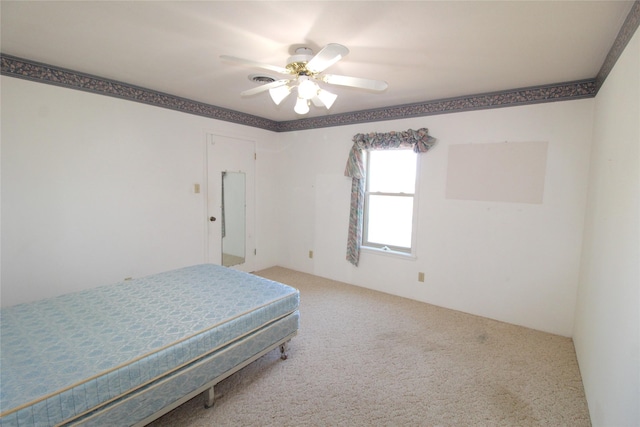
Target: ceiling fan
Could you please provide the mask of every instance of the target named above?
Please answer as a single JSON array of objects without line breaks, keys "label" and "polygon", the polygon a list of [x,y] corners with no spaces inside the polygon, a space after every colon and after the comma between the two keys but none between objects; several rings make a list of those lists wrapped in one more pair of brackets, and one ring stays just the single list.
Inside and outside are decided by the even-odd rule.
[{"label": "ceiling fan", "polygon": [[297,48],[294,55],[288,58],[286,67],[282,67],[265,64],[246,59],[225,55],[220,56],[221,59],[252,67],[256,67],[286,75],[291,77],[278,80],[241,92],[241,96],[249,96],[268,91],[274,103],[278,105],[296,88],[297,100],[293,111],[302,115],[309,112],[310,102],[317,107],[330,108],[338,96],[320,87],[319,82],[335,85],[366,89],[376,92],[384,91],[389,85],[384,81],[322,73],[327,69],[349,53],[348,47],[335,43],[330,43],[320,50],[315,56],[310,48],[304,47]]}]

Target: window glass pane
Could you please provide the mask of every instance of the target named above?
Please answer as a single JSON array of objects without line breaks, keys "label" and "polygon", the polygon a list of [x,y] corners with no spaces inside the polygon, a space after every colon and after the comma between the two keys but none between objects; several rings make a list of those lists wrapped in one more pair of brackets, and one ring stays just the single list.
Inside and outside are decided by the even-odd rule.
[{"label": "window glass pane", "polygon": [[379,150],[369,151],[369,174],[368,186],[370,192],[389,192],[398,193],[402,192],[410,194],[415,193],[416,169],[417,156],[411,149],[405,150]]},{"label": "window glass pane", "polygon": [[367,237],[368,242],[410,248],[411,246],[413,207],[413,197],[391,196],[383,196],[371,195],[368,199],[368,210],[369,214],[368,218]]}]

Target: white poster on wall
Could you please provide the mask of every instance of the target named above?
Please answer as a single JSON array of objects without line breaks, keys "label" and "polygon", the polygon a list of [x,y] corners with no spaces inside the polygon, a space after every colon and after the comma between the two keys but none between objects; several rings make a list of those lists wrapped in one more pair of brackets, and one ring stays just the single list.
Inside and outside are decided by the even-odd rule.
[{"label": "white poster on wall", "polygon": [[547,158],[548,142],[501,142],[503,143],[458,144],[449,146],[446,192],[446,199],[476,200],[539,204],[543,203]]}]

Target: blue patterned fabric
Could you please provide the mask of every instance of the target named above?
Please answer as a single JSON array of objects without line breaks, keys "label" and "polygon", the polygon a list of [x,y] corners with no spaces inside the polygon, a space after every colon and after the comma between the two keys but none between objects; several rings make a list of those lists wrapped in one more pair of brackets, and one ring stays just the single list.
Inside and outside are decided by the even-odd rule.
[{"label": "blue patterned fabric", "polygon": [[150,384],[170,371],[186,365],[227,344],[297,310],[300,295],[294,288],[249,274],[211,264],[194,266],[45,300],[4,308],[0,312],[1,331],[0,364],[1,369],[0,408],[0,426],[28,426],[51,425],[87,412],[97,405],[115,399],[134,388]]}]

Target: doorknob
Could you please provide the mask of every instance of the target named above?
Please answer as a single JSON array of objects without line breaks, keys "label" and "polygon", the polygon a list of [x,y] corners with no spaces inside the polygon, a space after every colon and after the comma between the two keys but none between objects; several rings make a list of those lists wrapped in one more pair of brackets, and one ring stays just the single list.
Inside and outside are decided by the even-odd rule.
[{"label": "doorknob", "polygon": [[216,221],[216,218],[213,216],[212,216],[208,219],[212,222]]}]

